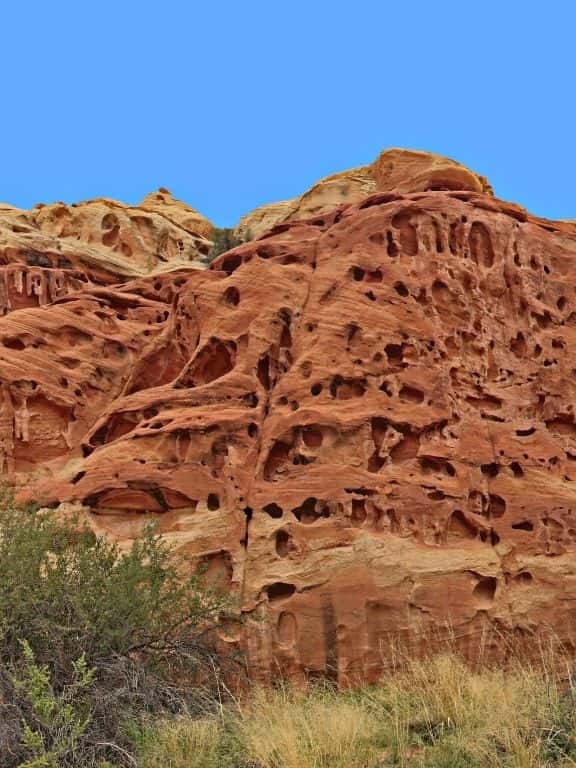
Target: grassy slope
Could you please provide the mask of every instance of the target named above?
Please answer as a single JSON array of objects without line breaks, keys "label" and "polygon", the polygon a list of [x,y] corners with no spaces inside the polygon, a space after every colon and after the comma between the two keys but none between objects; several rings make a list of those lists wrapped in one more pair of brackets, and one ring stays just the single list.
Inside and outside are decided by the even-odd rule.
[{"label": "grassy slope", "polygon": [[545,766],[576,766],[576,700],[570,683],[561,683],[550,672],[518,666],[507,671],[499,669],[472,672],[454,656],[440,656],[430,661],[415,663],[388,678],[380,686],[339,693],[320,688],[305,693],[285,688],[273,691],[255,690],[247,701],[221,710],[220,715],[198,720],[189,718],[158,722],[139,735],[141,768],[372,768],[388,766],[429,766],[435,768],[466,768],[504,766],[515,768],[541,768]]}]

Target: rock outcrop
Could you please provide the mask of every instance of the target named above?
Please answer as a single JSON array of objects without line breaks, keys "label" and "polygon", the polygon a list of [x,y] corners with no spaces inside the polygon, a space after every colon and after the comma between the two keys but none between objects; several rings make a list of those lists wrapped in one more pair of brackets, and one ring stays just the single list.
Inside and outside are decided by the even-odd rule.
[{"label": "rock outcrop", "polygon": [[81,283],[112,284],[128,279],[185,266],[203,267],[211,246],[210,235],[212,227],[209,221],[183,203],[174,199],[166,189],[160,189],[156,193],[146,196],[138,206],[128,206],[108,199],[96,199],[68,206],[61,203],[46,205],[40,204],[28,211],[0,203],[0,304],[3,300],[3,311],[20,305],[18,301],[6,304],[6,297],[33,291],[40,303],[45,303],[67,292],[69,284],[76,289]]},{"label": "rock outcrop", "polygon": [[411,150],[387,149],[382,152],[372,164],[351,169],[323,178],[298,197],[285,201],[272,203],[261,206],[243,216],[236,226],[235,233],[239,240],[246,241],[258,237],[273,226],[282,222],[298,220],[324,213],[339,205],[359,202],[374,192],[394,192],[399,193],[438,190],[463,189],[492,194],[492,190],[486,179],[476,174],[457,162],[432,153]]},{"label": "rock outcrop", "polygon": [[[340,683],[375,679],[398,650],[416,654],[447,638],[473,658],[479,651],[505,657],[509,640],[537,654],[539,634],[550,629],[573,651],[576,613],[576,389],[574,347],[576,340],[576,224],[542,220],[492,197],[485,182],[452,166],[413,170],[416,192],[380,162],[380,181],[404,192],[380,192],[305,220],[281,223],[264,236],[220,256],[208,270],[176,269],[111,286],[70,284],[46,307],[22,301],[0,321],[0,443],[5,472],[21,486],[21,494],[47,505],[78,505],[93,528],[126,543],[139,535],[146,520],[155,519],[169,541],[207,566],[207,575],[236,593],[245,621],[227,629],[222,641],[246,648],[255,674],[264,677],[279,670],[297,679],[332,674]],[[31,267],[48,276],[55,266]]]}]

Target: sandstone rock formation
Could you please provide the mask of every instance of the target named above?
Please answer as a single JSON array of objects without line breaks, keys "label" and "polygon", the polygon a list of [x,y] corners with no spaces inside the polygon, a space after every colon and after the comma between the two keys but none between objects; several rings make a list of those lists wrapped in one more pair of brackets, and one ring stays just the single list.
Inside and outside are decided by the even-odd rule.
[{"label": "sandstone rock formation", "polygon": [[[303,221],[283,222],[259,239],[221,255],[208,270],[182,269],[138,278],[115,286],[70,284],[46,307],[24,292],[0,322],[0,444],[5,472],[21,486],[21,494],[47,505],[78,505],[94,528],[129,543],[151,517],[175,546],[206,564],[208,576],[233,590],[246,621],[227,628],[224,643],[246,647],[254,674],[264,677],[279,670],[297,679],[329,674],[342,683],[379,676],[394,646],[416,654],[447,637],[472,658],[480,649],[501,657],[508,651],[502,635],[538,654],[538,635],[551,628],[573,652],[576,611],[576,369],[572,344],[576,342],[576,224],[542,220],[492,197],[477,177],[432,167],[428,176],[415,172],[415,193],[396,175],[390,183],[404,192],[381,192]],[[31,280],[56,268],[39,264]]]},{"label": "sandstone rock formation", "polygon": [[290,200],[263,205],[243,216],[236,226],[235,233],[239,240],[244,241],[256,238],[278,223],[296,220],[324,213],[341,204],[358,202],[374,192],[414,192],[432,190],[465,189],[492,194],[491,188],[484,177],[479,176],[457,162],[432,153],[410,150],[388,149],[383,151],[371,165],[362,166],[328,176],[322,179],[301,195]]},{"label": "sandstone rock formation", "polygon": [[[75,289],[82,283],[112,284],[126,279],[191,265],[202,267],[212,244],[209,238],[213,226],[206,219],[183,203],[174,199],[166,189],[160,189],[156,193],[146,196],[138,206],[128,206],[112,200],[98,199],[68,206],[61,203],[38,205],[27,211],[0,203],[0,303],[7,294],[14,296],[32,290],[41,304],[67,292],[70,282]],[[17,301],[7,307],[19,306]]]}]

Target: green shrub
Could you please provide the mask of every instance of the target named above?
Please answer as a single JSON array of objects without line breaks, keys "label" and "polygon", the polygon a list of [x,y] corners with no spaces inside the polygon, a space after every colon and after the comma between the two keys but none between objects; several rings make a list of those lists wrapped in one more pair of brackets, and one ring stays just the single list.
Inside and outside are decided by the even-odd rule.
[{"label": "green shrub", "polygon": [[[122,729],[125,718],[186,711],[195,693],[194,683],[205,662],[213,669],[217,663],[209,642],[209,632],[226,606],[226,598],[203,587],[199,576],[193,574],[192,566],[182,561],[150,527],[127,551],[81,527],[76,520],[59,520],[52,514],[19,507],[7,493],[0,494],[0,751],[2,768],[20,764],[38,766],[74,766],[99,766],[105,758],[119,765],[134,765]],[[69,697],[74,690],[84,702],[80,711],[70,704]],[[66,756],[54,756],[66,744]]]},{"label": "green shrub", "polygon": [[120,656],[130,656],[146,662],[167,660],[184,651],[192,653],[197,645],[198,633],[216,619],[224,604],[223,596],[203,590],[196,574],[183,579],[181,563],[162,539],[149,526],[140,540],[136,540],[128,551],[121,552],[116,544],[78,526],[78,520],[58,521],[52,515],[19,508],[6,494],[0,500],[0,657],[5,663],[21,656],[20,639],[27,639],[39,663],[47,663],[55,669],[84,654],[89,663]]},{"label": "green shrub", "polygon": [[211,239],[213,243],[212,247],[207,257],[207,260],[210,264],[217,256],[241,244],[245,241],[235,235],[233,228],[213,228],[211,235]]},{"label": "green shrub", "polygon": [[29,720],[22,723],[22,746],[32,757],[21,764],[19,768],[58,768],[62,759],[75,751],[91,720],[88,694],[95,677],[95,669],[88,669],[84,655],[72,663],[73,676],[70,683],[57,694],[51,683],[51,676],[47,665],[40,666],[36,663],[32,649],[27,641],[22,641],[23,657],[22,668],[14,679],[14,688],[30,706]]}]

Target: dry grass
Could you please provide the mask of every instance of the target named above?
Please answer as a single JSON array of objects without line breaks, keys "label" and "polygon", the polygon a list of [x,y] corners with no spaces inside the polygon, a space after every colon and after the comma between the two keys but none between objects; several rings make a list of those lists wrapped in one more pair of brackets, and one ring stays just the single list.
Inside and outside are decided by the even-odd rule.
[{"label": "dry grass", "polygon": [[144,768],[220,768],[219,756],[221,749],[221,732],[219,722],[213,718],[198,719],[186,718],[179,718],[172,720],[164,720],[156,723],[147,735],[142,748],[143,755],[140,765]]},{"label": "dry grass", "polygon": [[518,665],[513,668],[472,671],[454,655],[445,655],[423,662],[413,662],[375,686],[341,694],[322,687],[300,692],[287,688],[253,691],[248,699],[224,711],[218,719],[164,721],[154,727],[154,738],[148,738],[140,764],[144,768],[288,768],[383,768],[390,766],[413,768],[566,768],[576,765],[576,696],[570,683],[561,682],[546,667],[539,669]]},{"label": "dry grass", "polygon": [[517,667],[504,671],[500,669],[471,671],[455,656],[440,656],[430,661],[413,663],[385,684],[360,693],[360,699],[369,712],[388,728],[387,738],[398,766],[487,766],[508,766],[515,768],[534,768],[549,765],[576,765],[568,757],[574,750],[573,695],[569,685],[567,689],[547,670]]},{"label": "dry grass", "polygon": [[260,768],[341,768],[373,765],[374,745],[378,732],[378,721],[359,703],[325,690],[306,695],[287,689],[276,691],[257,691],[247,706],[241,708],[235,718],[235,728],[240,742],[244,748],[246,756]]}]

